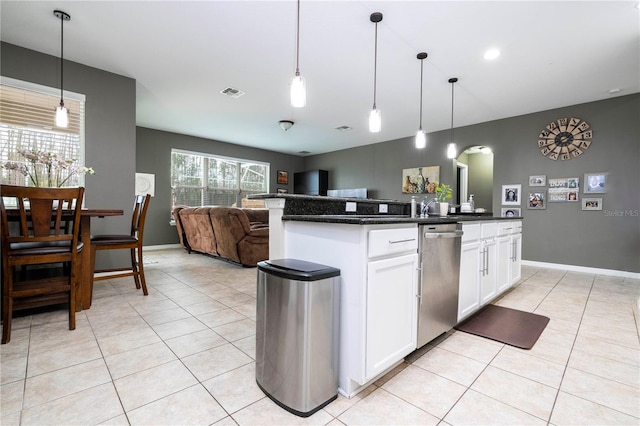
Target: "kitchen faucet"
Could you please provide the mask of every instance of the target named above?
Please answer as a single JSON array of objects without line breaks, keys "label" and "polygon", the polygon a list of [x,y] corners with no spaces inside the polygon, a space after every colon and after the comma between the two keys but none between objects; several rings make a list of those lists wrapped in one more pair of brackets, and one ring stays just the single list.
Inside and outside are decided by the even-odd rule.
[{"label": "kitchen faucet", "polygon": [[421,203],[421,217],[423,218],[428,217],[428,208],[431,203],[437,200],[436,199],[435,197],[427,201],[426,195],[425,197]]}]

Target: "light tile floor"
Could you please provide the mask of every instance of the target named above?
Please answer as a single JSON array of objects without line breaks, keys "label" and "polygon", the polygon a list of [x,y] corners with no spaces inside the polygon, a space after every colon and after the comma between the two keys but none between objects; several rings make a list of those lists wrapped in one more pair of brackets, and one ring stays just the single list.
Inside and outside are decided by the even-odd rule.
[{"label": "light tile floor", "polygon": [[522,350],[454,330],[408,356],[405,362],[352,399],[341,397],[305,420],[290,414],[266,398],[254,382],[256,268],[242,268],[206,256],[173,249],[146,253],[153,263],[145,265],[150,296],[143,297],[130,278],[96,282],[92,308],[77,314],[77,330],[67,331],[65,310],[15,318],[11,342],[1,346],[1,425],[87,424],[167,424],[280,425],[304,424],[357,425],[461,425],[465,424],[640,425],[640,349],[637,321],[633,307],[640,295],[640,282],[635,280],[528,267],[523,267],[523,279],[496,304],[550,316],[551,321],[532,351]]}]

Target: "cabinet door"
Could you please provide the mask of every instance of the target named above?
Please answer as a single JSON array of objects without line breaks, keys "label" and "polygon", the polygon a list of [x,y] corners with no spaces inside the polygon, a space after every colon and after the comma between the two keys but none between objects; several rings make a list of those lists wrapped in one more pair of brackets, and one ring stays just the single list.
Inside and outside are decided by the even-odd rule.
[{"label": "cabinet door", "polygon": [[367,317],[365,379],[370,380],[391,366],[416,349],[417,341],[417,285],[418,253],[405,255],[368,263],[368,271],[366,313]]},{"label": "cabinet door", "polygon": [[461,247],[460,277],[458,309],[458,322],[478,309],[480,305],[479,294],[479,276],[481,267],[480,264],[480,241],[475,241],[470,243],[463,243]]},{"label": "cabinet door", "polygon": [[511,238],[508,234],[497,239],[497,254],[496,258],[497,262],[497,291],[498,295],[507,290],[511,285],[512,281],[511,272],[511,268],[513,253],[513,248]]},{"label": "cabinet door", "polygon": [[480,283],[481,305],[485,304],[492,300],[497,295],[497,280],[496,241],[494,239],[486,240],[481,242],[481,264]]},{"label": "cabinet door", "polygon": [[511,248],[510,248],[512,255],[510,264],[511,266],[511,273],[510,271],[511,279],[511,284],[514,284],[520,280],[521,276],[521,263],[522,241],[522,234],[515,234],[511,236]]}]

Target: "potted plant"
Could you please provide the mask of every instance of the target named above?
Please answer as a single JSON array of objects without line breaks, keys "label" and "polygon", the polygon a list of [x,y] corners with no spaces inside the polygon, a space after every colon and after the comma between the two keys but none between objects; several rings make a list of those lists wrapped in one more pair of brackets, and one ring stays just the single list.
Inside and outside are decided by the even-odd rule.
[{"label": "potted plant", "polygon": [[440,216],[446,216],[448,213],[449,203],[444,200],[452,198],[452,191],[451,186],[443,183],[442,183],[436,185],[436,197],[438,202],[440,206]]}]

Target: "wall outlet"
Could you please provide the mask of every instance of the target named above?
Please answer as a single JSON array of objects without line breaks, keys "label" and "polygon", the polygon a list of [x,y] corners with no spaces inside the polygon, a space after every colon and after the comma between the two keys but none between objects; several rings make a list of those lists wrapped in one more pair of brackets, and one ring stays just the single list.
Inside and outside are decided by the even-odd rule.
[{"label": "wall outlet", "polygon": [[388,213],[388,204],[379,204],[379,213]]},{"label": "wall outlet", "polygon": [[355,202],[346,202],[346,212],[356,212],[357,210],[357,203]]}]

